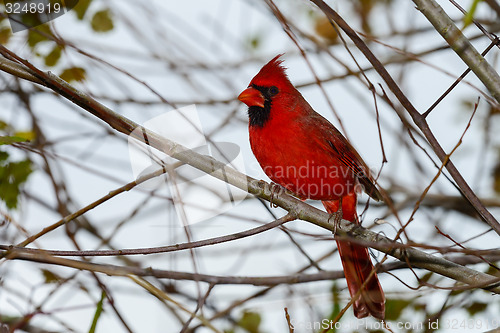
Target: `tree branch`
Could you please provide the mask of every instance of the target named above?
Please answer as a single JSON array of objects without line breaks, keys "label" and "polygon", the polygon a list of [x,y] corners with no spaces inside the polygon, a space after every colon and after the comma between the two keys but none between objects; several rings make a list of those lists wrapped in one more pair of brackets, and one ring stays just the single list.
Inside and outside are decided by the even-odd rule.
[{"label": "tree branch", "polygon": [[[342,270],[334,271],[323,271],[311,274],[306,274],[300,273],[291,275],[275,276],[250,277],[246,276],[223,276],[185,272],[136,267],[127,266],[127,267],[109,264],[90,263],[92,262],[56,257],[51,255],[42,250],[36,250],[20,248],[13,248],[8,251],[7,258],[11,260],[16,259],[74,268],[87,271],[103,273],[112,276],[126,276],[130,275],[143,276],[149,276],[168,279],[179,280],[199,281],[215,285],[216,284],[250,285],[259,286],[274,286],[282,284],[288,284],[305,283],[317,281],[340,279],[344,277],[344,273]],[[457,263],[470,264],[477,264],[483,261],[475,256],[463,256],[461,257],[450,257],[451,261],[448,263],[462,267]],[[413,265],[409,265],[405,262],[395,262],[382,265],[379,270],[383,272],[410,267],[415,268]],[[499,260],[498,254],[486,257],[492,260]],[[498,294],[500,288],[496,287],[487,289]],[[466,288],[473,288],[477,287],[484,288],[484,285],[470,286]],[[500,281],[497,277],[496,282]]]},{"label": "tree branch", "polygon": [[365,56],[385,82],[404,108],[408,111],[414,122],[423,133],[436,154],[444,165],[459,187],[461,192],[476,210],[481,217],[486,222],[500,235],[500,224],[484,206],[457,169],[437,140],[424,117],[420,114],[402,91],[394,80],[382,64],[358,35],[347,23],[342,17],[322,0],[310,0],[314,3],[347,34],[358,48]]},{"label": "tree branch", "polygon": [[[227,183],[246,191],[268,201],[270,200],[273,193],[270,187],[266,182],[257,180],[247,176],[209,156],[199,154],[179,144],[165,138],[151,131],[116,113],[93,99],[88,95],[78,90],[50,72],[45,73],[0,45],[0,52],[24,66],[27,74],[35,76],[45,86],[83,108],[103,121],[119,132],[141,140],[144,136],[148,138],[147,144],[183,162]],[[329,223],[330,215],[299,200],[289,195],[283,193],[279,195],[273,194],[273,203],[288,211],[295,217],[332,231],[343,237],[351,237],[355,240],[371,244],[374,248],[411,265],[426,269],[458,281],[465,283],[474,288],[483,288],[500,295],[500,279],[490,275],[473,270],[413,248],[395,248],[392,240],[343,219],[336,227]],[[47,255],[41,256],[12,250],[2,253],[7,258],[14,258],[57,263],[85,270],[86,265],[97,265],[92,270],[105,273],[112,269],[110,265],[103,265],[91,264],[63,258],[55,258]],[[142,131],[134,131],[137,127]]]},{"label": "tree branch", "polygon": [[[483,83],[487,88],[495,99],[500,103],[500,77],[495,70],[473,46],[439,4],[434,0],[413,0],[416,6],[435,28],[438,33],[443,37],[450,46]],[[497,45],[499,41],[497,37],[496,41]]]}]

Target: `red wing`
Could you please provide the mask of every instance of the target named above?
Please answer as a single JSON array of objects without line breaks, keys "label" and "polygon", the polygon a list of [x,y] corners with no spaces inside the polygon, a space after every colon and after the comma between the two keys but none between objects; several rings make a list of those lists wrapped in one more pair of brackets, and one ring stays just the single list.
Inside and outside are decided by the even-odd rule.
[{"label": "red wing", "polygon": [[365,192],[373,198],[378,201],[383,199],[381,194],[375,186],[374,181],[366,164],[354,148],[340,132],[329,122],[319,114],[315,113],[311,118],[313,123],[314,130],[321,132],[321,135],[317,136],[321,141],[319,143],[325,150],[335,154],[338,160],[350,169],[364,187]]}]

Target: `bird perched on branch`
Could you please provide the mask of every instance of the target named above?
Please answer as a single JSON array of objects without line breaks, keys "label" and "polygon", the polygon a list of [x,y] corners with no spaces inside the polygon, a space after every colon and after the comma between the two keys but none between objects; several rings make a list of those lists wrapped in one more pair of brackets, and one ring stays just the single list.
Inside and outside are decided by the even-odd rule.
[{"label": "bird perched on branch", "polygon": [[[367,166],[353,147],[341,133],[327,120],[314,110],[289,80],[279,54],[265,65],[251,81],[248,87],[237,98],[248,106],[250,144],[254,154],[264,171],[272,181],[282,186],[303,199],[321,200],[328,213],[340,215],[343,219],[359,224],[356,211],[357,195],[361,188],[375,200],[382,200],[382,196],[376,186]],[[385,319],[385,297],[372,263],[367,248],[352,241],[338,239],[337,243],[351,297],[356,297],[353,303],[354,314],[358,319],[371,315],[379,319]]]}]

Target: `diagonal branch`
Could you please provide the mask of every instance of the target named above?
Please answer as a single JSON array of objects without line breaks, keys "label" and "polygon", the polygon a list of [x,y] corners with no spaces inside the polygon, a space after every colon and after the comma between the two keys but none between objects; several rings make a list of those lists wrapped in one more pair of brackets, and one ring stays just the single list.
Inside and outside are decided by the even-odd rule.
[{"label": "diagonal branch", "polygon": [[[413,0],[416,6],[434,27],[437,32],[443,37],[450,46],[465,63],[476,75],[488,89],[494,98],[500,103],[500,76],[495,70],[474,47],[443,9],[435,0]],[[497,37],[496,43],[498,46],[499,42]]]},{"label": "diagonal branch", "polygon": [[[199,154],[177,143],[167,139],[149,130],[118,114],[98,102],[88,95],[78,90],[58,77],[49,72],[45,73],[0,45],[0,52],[11,59],[16,59],[20,68],[24,67],[27,76],[32,75],[45,86],[91,113],[118,131],[126,135],[130,135],[140,141],[144,134],[148,139],[147,144],[185,163],[227,183],[269,201],[273,193],[268,183],[247,176],[217,160],[209,156]],[[474,288],[483,288],[500,295],[500,279],[488,274],[482,273],[477,271],[410,247],[395,247],[392,240],[376,233],[344,220],[336,226],[329,223],[330,215],[291,196],[284,193],[279,195],[274,195],[272,200],[274,204],[286,210],[295,217],[314,224],[331,231],[336,231],[339,236],[352,238],[357,241],[367,243],[372,247],[389,255],[399,260],[467,284]],[[12,249],[3,252],[2,256],[7,258],[11,256],[20,258],[21,254]],[[88,264],[63,258],[45,257],[53,260],[75,262],[79,264]],[[0,63],[12,62],[9,60],[0,58]],[[28,256],[33,255],[25,253],[21,256]],[[142,131],[133,131],[138,127]]]},{"label": "diagonal branch", "polygon": [[347,34],[358,48],[365,56],[385,82],[404,108],[408,111],[414,122],[423,133],[436,154],[442,162],[459,187],[461,192],[476,210],[481,217],[486,222],[500,235],[500,224],[490,212],[485,207],[473,191],[455,166],[437,140],[424,117],[420,114],[402,91],[394,80],[382,64],[358,35],[337,12],[330,7],[322,0],[310,0],[314,3]]}]

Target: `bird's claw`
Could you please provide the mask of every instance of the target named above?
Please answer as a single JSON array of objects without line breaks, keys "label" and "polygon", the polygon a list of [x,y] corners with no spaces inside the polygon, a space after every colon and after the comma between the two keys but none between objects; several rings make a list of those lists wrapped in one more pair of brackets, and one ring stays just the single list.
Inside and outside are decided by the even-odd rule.
[{"label": "bird's claw", "polygon": [[[337,228],[340,224],[343,217],[342,207],[340,205],[340,208],[335,212],[331,214],[330,215],[327,221],[329,224],[333,224],[333,229],[332,233],[335,235],[337,231]],[[331,219],[333,219],[333,222],[331,222]]]},{"label": "bird's claw", "polygon": [[278,196],[285,192],[285,188],[280,185],[273,182],[270,185],[270,189],[271,193],[270,198],[270,207],[272,208],[276,208],[279,206],[273,202],[275,196]]}]

